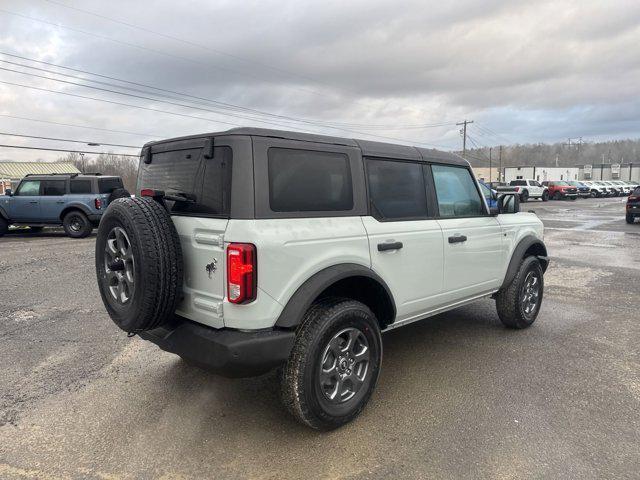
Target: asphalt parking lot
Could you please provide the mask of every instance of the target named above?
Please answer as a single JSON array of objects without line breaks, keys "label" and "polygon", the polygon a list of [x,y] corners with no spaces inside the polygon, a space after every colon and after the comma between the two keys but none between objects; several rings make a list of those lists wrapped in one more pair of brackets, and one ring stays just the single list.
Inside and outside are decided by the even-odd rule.
[{"label": "asphalt parking lot", "polygon": [[523,210],[534,210],[543,219],[552,263],[546,277],[545,301],[535,326],[525,331],[508,331],[501,326],[490,299],[383,335],[385,354],[379,386],[363,415],[351,425],[330,433],[318,433],[298,425],[280,408],[275,375],[239,380],[224,379],[189,366],[137,338],[129,339],[113,325],[102,307],[94,276],[93,253],[95,237],[73,241],[56,232],[11,234],[0,240],[0,479],[60,478],[120,479],[139,478],[457,478],[639,478],[640,457],[640,224],[626,225],[623,199],[591,199],[524,203]]}]

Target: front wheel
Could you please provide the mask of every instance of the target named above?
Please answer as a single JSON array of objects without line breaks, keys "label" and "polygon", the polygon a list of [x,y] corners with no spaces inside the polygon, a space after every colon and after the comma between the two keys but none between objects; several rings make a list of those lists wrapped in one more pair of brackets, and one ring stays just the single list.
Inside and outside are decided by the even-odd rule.
[{"label": "front wheel", "polygon": [[529,193],[526,189],[525,192],[524,190],[520,196],[520,201],[521,203],[525,203],[528,201],[529,195]]},{"label": "front wheel", "polygon": [[8,223],[4,218],[0,217],[0,237],[4,236],[8,231]]},{"label": "front wheel", "polygon": [[560,193],[558,192],[557,192],[553,195],[553,199],[556,200],[561,200],[562,197]]},{"label": "front wheel", "polygon": [[549,200],[549,196],[548,191],[544,191],[542,195],[542,200],[543,202],[547,202]]},{"label": "front wheel", "polygon": [[635,223],[634,222],[634,216],[630,214],[627,214],[626,217],[626,223],[631,224]]},{"label": "front wheel", "polygon": [[63,228],[68,236],[74,238],[85,238],[91,234],[93,227],[87,216],[82,211],[71,211],[64,216],[63,223]]},{"label": "front wheel", "polygon": [[357,417],[366,405],[376,385],[382,358],[382,346],[380,330],[376,317],[367,306],[357,301],[340,298],[328,298],[315,303],[305,314],[289,358],[281,374],[281,390],[283,403],[297,420],[315,429],[330,430],[342,426]]},{"label": "front wheel", "polygon": [[537,317],[542,302],[544,287],[543,269],[537,257],[529,256],[522,261],[514,278],[510,284],[496,295],[496,305],[499,318],[506,327],[517,329],[526,328],[533,324]]}]

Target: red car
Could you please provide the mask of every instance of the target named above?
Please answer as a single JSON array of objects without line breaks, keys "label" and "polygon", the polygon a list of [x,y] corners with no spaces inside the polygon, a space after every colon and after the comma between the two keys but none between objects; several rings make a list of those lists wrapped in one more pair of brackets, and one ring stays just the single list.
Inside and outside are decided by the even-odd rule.
[{"label": "red car", "polygon": [[626,206],[626,221],[630,224],[634,223],[635,219],[640,217],[640,187],[636,187],[629,197]]},{"label": "red car", "polygon": [[578,196],[578,192],[576,187],[571,185],[565,181],[546,181],[541,183],[548,188],[549,198],[556,200],[564,199],[568,199],[575,200]]}]

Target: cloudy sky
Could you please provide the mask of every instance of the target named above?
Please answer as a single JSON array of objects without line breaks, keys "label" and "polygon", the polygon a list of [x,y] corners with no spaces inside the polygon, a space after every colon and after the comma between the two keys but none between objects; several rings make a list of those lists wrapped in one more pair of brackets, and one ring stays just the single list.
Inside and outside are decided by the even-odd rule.
[{"label": "cloudy sky", "polygon": [[[591,140],[640,137],[640,1],[425,1],[244,1],[189,0],[177,1],[73,0],[1,0],[0,9],[0,132],[135,146],[154,139],[250,125],[416,144],[451,150],[461,148],[458,122],[469,118],[470,146],[561,141],[573,136]],[[0,135],[0,144],[135,153],[135,147],[102,147]],[[0,148],[0,159],[28,160],[57,158],[60,153]]]}]

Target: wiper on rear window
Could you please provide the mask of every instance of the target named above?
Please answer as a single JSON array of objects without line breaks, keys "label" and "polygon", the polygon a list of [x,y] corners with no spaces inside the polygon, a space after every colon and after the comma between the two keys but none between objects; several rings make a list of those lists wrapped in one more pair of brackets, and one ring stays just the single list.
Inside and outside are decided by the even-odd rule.
[{"label": "wiper on rear window", "polygon": [[180,191],[180,190],[173,187],[167,187],[174,192],[170,193],[165,193],[164,199],[172,201],[181,202],[196,202],[197,198],[195,194],[188,193]]}]

